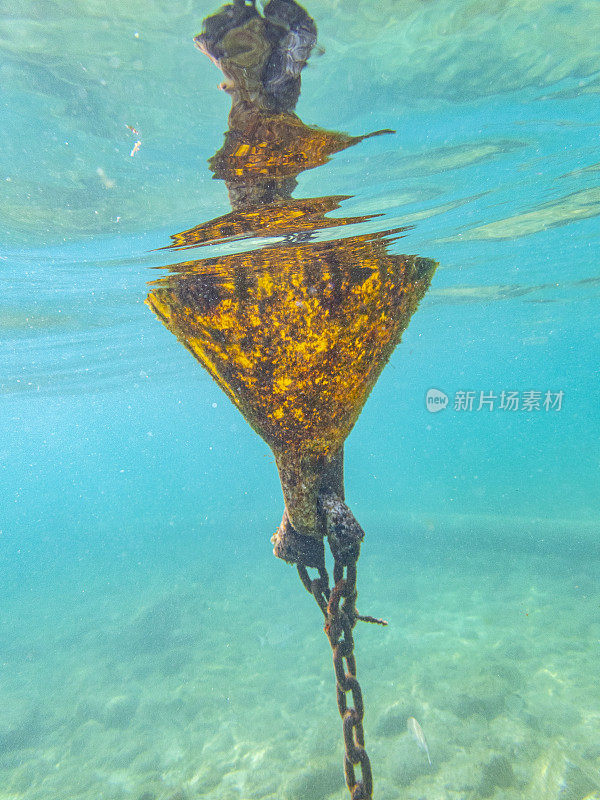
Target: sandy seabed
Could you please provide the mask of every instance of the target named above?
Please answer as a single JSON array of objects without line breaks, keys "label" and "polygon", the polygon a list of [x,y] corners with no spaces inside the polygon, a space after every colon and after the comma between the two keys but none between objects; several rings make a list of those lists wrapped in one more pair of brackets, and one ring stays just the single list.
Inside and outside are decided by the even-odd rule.
[{"label": "sandy seabed", "polygon": [[[318,608],[301,586],[292,568],[265,558],[220,561],[215,554],[200,554],[196,563],[168,578],[168,563],[147,571],[143,580],[91,581],[58,591],[7,597],[0,623],[0,800],[336,800],[348,797],[343,784],[341,726],[336,706],[331,657]],[[600,796],[600,591],[596,551],[511,546],[485,546],[485,539],[437,542],[417,534],[400,541],[380,530],[364,547],[359,564],[359,611],[389,618],[387,629],[358,624],[355,634],[358,669],[366,704],[365,735],[375,775],[375,800],[598,800]],[[419,721],[428,740],[432,765],[406,730],[410,715]]]}]

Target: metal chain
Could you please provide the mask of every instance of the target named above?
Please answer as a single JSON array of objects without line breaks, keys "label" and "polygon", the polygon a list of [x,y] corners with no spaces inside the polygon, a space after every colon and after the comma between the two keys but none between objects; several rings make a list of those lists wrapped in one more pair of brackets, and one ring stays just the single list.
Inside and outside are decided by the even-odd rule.
[{"label": "metal chain", "polygon": [[[357,569],[355,560],[345,564],[335,560],[334,567],[334,586],[330,590],[327,570],[323,567],[318,568],[319,578],[311,579],[305,566],[297,564],[299,576],[307,591],[313,595],[325,617],[325,631],[333,651],[333,661],[336,679],[337,704],[342,720],[345,751],[344,768],[346,783],[351,795],[351,800],[371,800],[373,789],[371,764],[364,746],[363,716],[364,712],[362,692],[356,676],[356,663],[352,630],[358,619],[379,624],[388,624],[384,621],[369,617],[361,617],[356,610],[356,583]],[[357,781],[355,771],[356,765],[360,765],[362,779]],[[353,705],[348,705],[348,693],[350,693]]]},{"label": "metal chain", "polygon": [[305,588],[315,599],[325,617],[327,616],[327,609],[330,593],[328,572],[324,566],[318,568],[319,577],[312,580],[305,565],[297,563],[297,568],[299,576]]}]

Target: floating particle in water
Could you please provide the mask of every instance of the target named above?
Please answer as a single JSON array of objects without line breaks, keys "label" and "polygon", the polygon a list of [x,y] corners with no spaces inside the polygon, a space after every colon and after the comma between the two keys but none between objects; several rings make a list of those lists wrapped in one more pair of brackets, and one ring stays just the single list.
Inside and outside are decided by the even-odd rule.
[{"label": "floating particle in water", "polygon": [[96,173],[105,189],[111,189],[115,187],[115,180],[108,177],[102,167],[97,167]]}]

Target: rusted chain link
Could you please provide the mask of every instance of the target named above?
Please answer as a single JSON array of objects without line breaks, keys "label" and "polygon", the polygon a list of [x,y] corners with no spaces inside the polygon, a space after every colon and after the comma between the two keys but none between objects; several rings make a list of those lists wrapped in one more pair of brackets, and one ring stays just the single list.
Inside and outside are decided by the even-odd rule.
[{"label": "rusted chain link", "polygon": [[[333,661],[336,679],[337,704],[342,720],[345,751],[344,764],[345,780],[351,795],[351,800],[371,800],[373,789],[371,764],[364,746],[363,716],[364,712],[362,692],[356,676],[356,661],[354,655],[354,642],[352,630],[358,618],[383,625],[387,622],[370,617],[361,617],[356,610],[356,579],[357,573],[356,560],[345,564],[334,561],[334,586],[330,589],[328,571],[323,567],[318,568],[319,578],[311,579],[305,566],[297,564],[299,576],[307,591],[313,595],[325,617],[324,629],[333,651]],[[361,779],[357,781],[355,769],[360,764]],[[352,706],[348,705],[348,693],[352,694]]]},{"label": "rusted chain link", "polygon": [[[364,746],[363,716],[364,712],[362,693],[356,675],[356,662],[353,651],[354,645],[352,630],[356,622],[356,562],[351,562],[345,566],[336,562],[334,569],[335,585],[330,594],[325,630],[333,651],[333,660],[336,679],[337,701],[339,712],[342,718],[345,750],[344,768],[346,781],[352,800],[371,800],[373,791],[371,765]],[[356,781],[355,766],[359,764],[361,768],[361,781]],[[353,706],[348,706],[348,693],[351,694]],[[344,568],[347,574],[344,579]]]},{"label": "rusted chain link", "polygon": [[327,608],[330,595],[329,580],[328,572],[324,566],[318,568],[319,577],[312,580],[305,565],[297,564],[298,573],[303,585],[306,589],[315,599],[325,617],[327,616]]}]

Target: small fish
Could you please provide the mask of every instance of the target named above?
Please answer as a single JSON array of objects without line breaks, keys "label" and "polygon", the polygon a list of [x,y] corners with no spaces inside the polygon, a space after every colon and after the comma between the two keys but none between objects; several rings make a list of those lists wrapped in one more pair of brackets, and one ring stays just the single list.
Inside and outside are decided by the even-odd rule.
[{"label": "small fish", "polygon": [[414,717],[409,717],[407,721],[407,728],[409,732],[415,740],[420,749],[421,749],[426,753],[430,767],[432,764],[427,743],[422,729],[420,725]]}]

